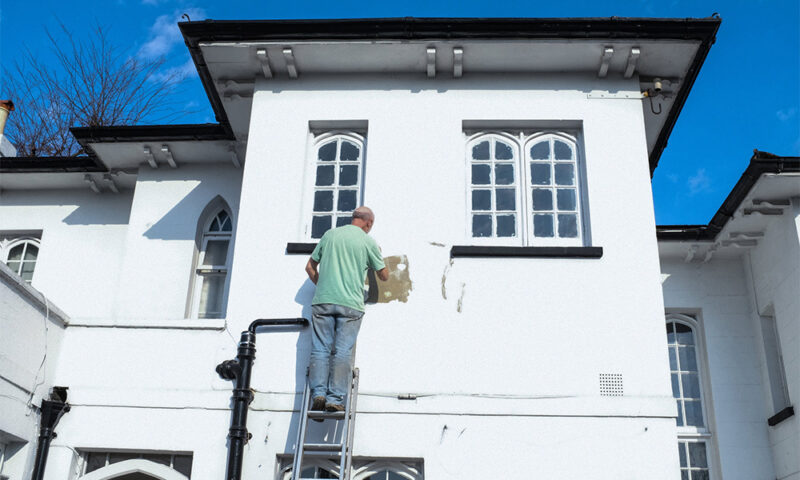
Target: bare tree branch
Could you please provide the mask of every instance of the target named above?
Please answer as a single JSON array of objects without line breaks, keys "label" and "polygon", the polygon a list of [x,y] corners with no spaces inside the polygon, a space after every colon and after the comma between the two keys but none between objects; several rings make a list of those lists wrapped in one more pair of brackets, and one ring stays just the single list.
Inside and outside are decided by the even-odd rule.
[{"label": "bare tree branch", "polygon": [[8,122],[7,133],[21,155],[56,156],[75,156],[83,152],[68,129],[73,126],[133,125],[142,121],[172,123],[188,112],[180,107],[172,94],[184,78],[175,70],[163,72],[167,58],[161,57],[152,59],[137,57],[129,50],[113,44],[108,37],[108,29],[99,25],[94,28],[87,39],[80,40],[61,22],[58,36],[45,30],[56,62],[45,65],[30,49],[25,49],[22,59],[12,67],[6,80],[3,97],[13,99],[17,107],[12,121]]}]

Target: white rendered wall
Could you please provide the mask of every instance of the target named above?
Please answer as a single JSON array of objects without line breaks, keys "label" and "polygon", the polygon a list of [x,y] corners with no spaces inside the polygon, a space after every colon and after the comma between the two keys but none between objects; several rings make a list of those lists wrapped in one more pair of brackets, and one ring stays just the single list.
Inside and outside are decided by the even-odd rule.
[{"label": "white rendered wall", "polygon": [[[530,443],[547,443],[561,424],[560,436],[579,425],[610,449],[624,453],[645,444],[639,475],[649,478],[675,478],[678,470],[669,382],[651,194],[640,101],[587,99],[587,91],[594,89],[638,90],[638,83],[575,77],[507,77],[502,80],[471,77],[456,81],[323,79],[257,83],[243,184],[228,319],[230,329],[241,332],[253,318],[309,316],[313,289],[303,271],[307,255],[285,256],[286,243],[306,240],[302,234],[309,206],[298,203],[314,172],[308,168],[309,121],[368,120],[365,201],[378,214],[373,233],[385,256],[407,255],[413,288],[406,303],[369,305],[359,338],[357,362],[362,374],[360,407],[384,436],[367,442],[359,425],[356,455],[395,456],[418,455],[418,445],[439,442],[440,414],[505,415],[512,419],[529,418],[531,423],[517,428],[484,419],[485,443],[459,442],[466,463],[429,478],[455,478],[485,465],[487,449],[521,458],[530,454]],[[583,126],[592,244],[606,249],[602,259],[498,259],[456,258],[450,265],[449,246],[472,243],[466,236],[466,179],[464,120],[579,120]],[[291,410],[302,385],[309,348],[308,332],[298,336],[260,333],[253,387],[262,393],[253,405],[274,410]],[[577,449],[559,438],[563,456],[571,455],[570,473],[591,478],[620,478],[629,468],[621,461],[605,469],[597,449]],[[598,373],[623,373],[626,397],[599,397]],[[615,436],[616,417],[631,417],[636,428]],[[394,439],[410,422],[422,422],[426,429],[412,429],[406,442]],[[392,398],[403,392],[428,397],[412,405]],[[265,458],[257,449],[245,462],[250,470]],[[502,470],[515,475],[524,471],[517,462]],[[369,415],[382,411],[407,412],[406,416]],[[276,437],[285,439],[287,433],[273,422]],[[555,469],[555,463],[536,465],[536,469]]]},{"label": "white rendered wall", "polygon": [[[0,265],[0,315],[0,442],[8,445],[1,473],[12,479],[29,478],[38,441],[39,417],[39,407],[53,385],[64,333],[64,315],[55,305],[51,304],[23,282],[5,265]],[[24,289],[28,294],[21,293]]]},{"label": "white rendered wall", "polygon": [[758,325],[755,318],[748,284],[749,280],[741,258],[714,258],[708,263],[686,263],[681,259],[662,259],[664,301],[667,311],[697,315],[707,361],[704,376],[711,390],[705,392],[706,411],[709,416],[709,427],[721,467],[721,478],[728,480],[771,480],[776,478],[770,446],[764,404],[763,381],[761,369],[761,351],[757,339]]},{"label": "white rendered wall", "polygon": [[[745,265],[752,279],[755,304],[754,321],[759,321],[758,314],[772,314],[776,322],[782,352],[790,403],[795,409],[796,414],[769,429],[777,478],[795,480],[800,479],[800,420],[798,416],[798,401],[800,397],[800,198],[794,198],[790,208],[769,224],[764,236],[745,258]],[[767,416],[775,414],[768,390],[765,396],[764,408]]]}]

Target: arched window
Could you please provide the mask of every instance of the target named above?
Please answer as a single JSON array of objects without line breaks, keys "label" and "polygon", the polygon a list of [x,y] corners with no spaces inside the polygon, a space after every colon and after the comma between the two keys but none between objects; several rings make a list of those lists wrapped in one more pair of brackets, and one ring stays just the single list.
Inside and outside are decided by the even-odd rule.
[{"label": "arched window", "polygon": [[364,151],[364,138],[354,133],[331,133],[318,136],[315,144],[313,196],[310,229],[310,238],[319,239],[328,230],[334,227],[349,224],[353,210],[363,202],[363,190],[362,186]]},{"label": "arched window", "polygon": [[498,135],[491,134],[481,136],[474,140],[468,147],[470,163],[470,196],[471,226],[472,238],[501,238],[520,237],[518,180],[519,174],[518,148],[514,141]]},{"label": "arched window", "polygon": [[198,318],[222,318],[226,315],[227,292],[232,253],[233,221],[230,210],[221,199],[216,199],[206,209],[198,229],[197,253],[195,265],[192,293],[191,316]]},{"label": "arched window", "polygon": [[711,458],[710,454],[712,435],[709,427],[704,378],[703,364],[696,320],[689,315],[669,314],[666,318],[666,326],[673,396],[676,400],[678,441],[680,467],[683,477],[687,479],[709,479],[711,474]]},{"label": "arched window", "polygon": [[159,453],[99,452],[86,452],[83,456],[79,465],[81,474],[79,480],[186,480],[191,479],[192,461],[192,455],[181,454]]},{"label": "arched window", "polygon": [[[354,459],[351,474],[352,480],[423,480],[421,462],[407,461],[395,461],[390,459],[368,460]],[[304,467],[300,478],[321,479],[338,478],[339,463],[328,459],[306,459],[304,463]],[[281,480],[291,480],[291,458],[285,458],[277,478]]]},{"label": "arched window", "polygon": [[501,131],[475,134],[467,141],[468,177],[468,222],[469,236],[479,243],[498,243],[512,245],[548,245],[581,246],[584,241],[585,220],[582,206],[578,138],[565,132],[549,132]]},{"label": "arched window", "polygon": [[31,283],[35,269],[39,248],[39,242],[34,238],[23,238],[12,240],[4,249],[4,261],[10,269],[24,279],[26,283]]}]

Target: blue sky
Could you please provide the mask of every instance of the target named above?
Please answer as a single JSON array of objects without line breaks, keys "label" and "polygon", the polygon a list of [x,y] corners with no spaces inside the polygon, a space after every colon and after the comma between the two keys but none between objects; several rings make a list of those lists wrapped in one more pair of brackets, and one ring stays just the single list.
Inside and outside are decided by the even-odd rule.
[{"label": "blue sky", "polygon": [[619,16],[648,17],[706,17],[717,11],[723,19],[721,29],[671,136],[653,180],[656,218],[658,224],[707,224],[746,167],[754,148],[782,155],[799,155],[800,149],[800,1],[794,0],[720,0],[713,2],[702,0],[637,0],[597,1],[582,0],[536,1],[426,1],[408,0],[401,2],[361,1],[297,1],[289,2],[232,0],[209,2],[182,0],[0,0],[0,59],[5,65],[18,59],[22,44],[43,60],[51,58],[43,29],[57,30],[59,20],[80,36],[96,22],[110,28],[112,40],[129,48],[132,55],[169,57],[167,68],[187,75],[178,93],[180,102],[190,112],[178,120],[182,123],[213,122],[213,115],[175,23],[186,13],[192,20],[223,19],[347,18],[366,17],[596,17]]}]

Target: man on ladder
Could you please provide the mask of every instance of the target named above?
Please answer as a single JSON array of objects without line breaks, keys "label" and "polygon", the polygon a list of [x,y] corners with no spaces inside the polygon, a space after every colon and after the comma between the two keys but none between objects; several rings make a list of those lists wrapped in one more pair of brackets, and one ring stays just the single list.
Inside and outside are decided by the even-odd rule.
[{"label": "man on ladder", "polygon": [[314,250],[305,268],[310,280],[317,285],[312,304],[312,346],[308,378],[312,399],[311,411],[341,412],[345,410],[344,400],[352,378],[352,354],[364,312],[364,286],[368,268],[374,269],[382,282],[388,280],[389,273],[377,244],[368,234],[374,222],[374,215],[370,208],[362,206],[353,211],[351,224],[332,229],[326,232]]}]

